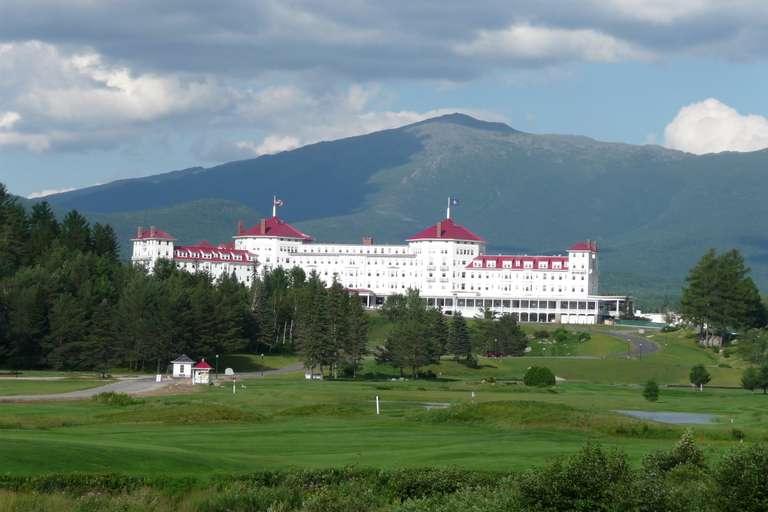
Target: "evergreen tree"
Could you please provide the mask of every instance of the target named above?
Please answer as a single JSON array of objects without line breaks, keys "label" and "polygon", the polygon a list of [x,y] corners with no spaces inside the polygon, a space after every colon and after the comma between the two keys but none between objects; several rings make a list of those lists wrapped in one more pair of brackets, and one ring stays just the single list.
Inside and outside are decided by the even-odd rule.
[{"label": "evergreen tree", "polygon": [[701,391],[703,385],[707,383],[711,380],[711,376],[702,363],[698,363],[693,366],[692,367],[689,375],[691,383],[699,387]]},{"label": "evergreen tree", "polygon": [[63,219],[61,225],[61,231],[59,239],[64,247],[71,251],[88,252],[92,247],[92,239],[91,230],[86,219],[75,210],[71,210]]},{"label": "evergreen tree", "polygon": [[46,362],[54,369],[77,368],[81,366],[83,354],[85,350],[85,344],[90,328],[89,310],[88,305],[68,292],[63,292],[56,298],[50,310],[49,319],[50,330],[42,348],[46,356]]},{"label": "evergreen tree", "polygon": [[[449,327],[446,323],[441,308],[430,308],[426,310],[426,321],[429,327],[437,348],[439,348],[439,355],[447,354],[446,350],[448,343]],[[471,343],[468,351],[467,356],[471,355]]]},{"label": "evergreen tree", "polygon": [[495,349],[496,342],[505,355],[520,356],[524,355],[528,340],[526,335],[518,323],[514,315],[508,314],[504,314],[498,320],[491,323],[488,331],[489,341],[493,340]]},{"label": "evergreen tree", "polygon": [[754,390],[759,387],[763,379],[761,372],[757,368],[753,366],[749,366],[742,374],[740,381],[740,383],[743,388],[751,391],[751,394],[754,394]]},{"label": "evergreen tree", "polygon": [[470,333],[466,320],[463,316],[460,311],[456,311],[448,329],[448,337],[446,353],[453,355],[455,363],[462,357],[467,357],[471,355],[472,347]]},{"label": "evergreen tree", "polygon": [[328,292],[327,306],[329,326],[328,353],[331,354],[330,365],[336,368],[341,358],[341,353],[348,337],[349,295],[339,281],[336,274],[334,274],[332,284]]},{"label": "evergreen tree", "polygon": [[408,289],[406,297],[397,300],[402,303],[399,307],[399,313],[392,317],[397,319],[393,326],[389,337],[385,342],[384,346],[377,349],[375,357],[377,364],[388,364],[400,370],[403,376],[403,368],[409,368],[414,379],[418,378],[420,367],[438,363],[443,347],[436,341],[428,323],[425,304],[420,298],[418,290]]},{"label": "evergreen tree", "polygon": [[114,311],[105,299],[97,308],[93,317],[91,331],[87,339],[86,348],[87,360],[84,362],[98,371],[103,373],[109,370],[109,369],[115,361],[117,341],[114,325]]},{"label": "evergreen tree", "polygon": [[330,339],[330,322],[328,314],[328,296],[322,281],[317,273],[313,271],[310,275],[308,283],[308,295],[307,299],[308,311],[300,327],[300,353],[306,368],[313,369],[318,366],[322,375],[324,367],[329,365],[335,356]]},{"label": "evergreen tree", "polygon": [[683,318],[699,326],[702,338],[704,335],[703,324],[713,324],[718,327],[721,343],[727,340],[728,327],[745,328],[764,327],[766,323],[766,310],[760,298],[759,293],[751,278],[747,277],[750,269],[744,267],[744,259],[735,248],[717,257],[714,249],[710,249],[690,272],[686,279],[688,286],[682,290],[681,307],[681,314]]},{"label": "evergreen tree", "polygon": [[42,202],[33,204],[30,219],[30,227],[29,238],[25,248],[26,259],[29,263],[34,264],[44,261],[48,257],[48,252],[52,247],[60,232],[60,226],[53,213],[48,202],[44,201]]},{"label": "evergreen tree", "polygon": [[115,262],[119,260],[119,243],[114,229],[108,224],[104,226],[97,222],[93,227],[92,232],[92,241],[94,253],[99,256],[104,256]]},{"label": "evergreen tree", "polygon": [[650,377],[646,382],[642,393],[644,398],[650,402],[654,402],[658,400],[659,392],[658,380],[654,377]]},{"label": "evergreen tree", "polygon": [[24,207],[19,204],[16,197],[7,192],[5,185],[0,182],[0,284],[18,270],[23,261],[25,243],[28,235],[29,223]]},{"label": "evergreen tree", "polygon": [[371,328],[369,315],[365,312],[362,301],[357,291],[350,299],[349,328],[347,342],[344,348],[345,354],[348,360],[352,364],[353,370],[353,378],[356,378],[358,367],[367,351],[366,346]]}]

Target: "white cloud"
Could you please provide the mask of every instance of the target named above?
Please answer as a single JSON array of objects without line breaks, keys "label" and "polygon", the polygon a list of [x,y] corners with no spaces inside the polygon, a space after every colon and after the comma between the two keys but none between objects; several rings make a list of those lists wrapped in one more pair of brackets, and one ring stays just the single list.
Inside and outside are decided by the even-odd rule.
[{"label": "white cloud", "polygon": [[75,190],[74,188],[64,188],[66,189],[54,190],[50,189],[48,190],[44,190],[38,193],[33,193],[28,196],[27,199],[31,199],[43,197],[54,194],[67,192]]},{"label": "white cloud", "polygon": [[568,29],[533,26],[527,25],[515,25],[503,30],[481,30],[474,41],[456,45],[455,49],[458,54],[463,56],[496,59],[510,59],[540,61],[566,61],[570,60],[604,62],[616,62],[630,60],[645,60],[652,57],[651,53],[630,43],[592,29]]},{"label": "white cloud", "polygon": [[5,128],[9,128],[13,126],[13,124],[21,118],[17,112],[9,112],[11,111],[0,114],[0,129]]},{"label": "white cloud", "polygon": [[682,108],[672,122],[666,126],[664,146],[696,154],[716,153],[724,151],[737,151],[742,152],[755,151],[768,147],[768,119],[759,115],[741,115],[734,109],[712,98]]},{"label": "white cloud", "polygon": [[0,146],[20,146],[36,153],[61,146],[86,148],[100,146],[117,146],[131,136],[138,137],[148,128],[147,124],[175,117],[208,114],[229,107],[229,91],[209,78],[198,80],[183,80],[179,74],[160,75],[134,73],[129,68],[105,63],[101,55],[89,51],[65,52],[56,46],[38,41],[4,44],[0,51],[0,112],[4,112],[0,118]]},{"label": "white cloud", "polygon": [[281,136],[273,135],[265,138],[262,144],[257,147],[253,147],[252,143],[248,143],[256,155],[272,154],[297,148],[302,145],[298,138],[289,136]]}]

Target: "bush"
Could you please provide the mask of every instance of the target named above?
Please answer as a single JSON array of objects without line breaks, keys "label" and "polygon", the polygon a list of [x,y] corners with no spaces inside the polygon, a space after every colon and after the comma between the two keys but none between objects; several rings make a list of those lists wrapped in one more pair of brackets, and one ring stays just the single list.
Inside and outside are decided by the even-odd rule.
[{"label": "bush", "polygon": [[532,366],[526,373],[523,379],[524,385],[532,387],[542,387],[553,386],[557,383],[554,375],[550,369],[545,367]]},{"label": "bush", "polygon": [[96,395],[92,396],[91,401],[99,404],[118,406],[128,406],[143,403],[143,400],[139,399],[135,399],[126,393],[115,393],[113,390],[108,392],[103,392]]},{"label": "bush", "polygon": [[550,333],[547,330],[543,329],[541,330],[535,330],[533,333],[533,338],[536,339],[543,339],[548,337]]},{"label": "bush", "polygon": [[726,363],[719,363],[718,366],[720,368],[731,368],[731,365],[730,365]]},{"label": "bush", "polygon": [[642,393],[645,399],[651,402],[654,402],[658,400],[659,392],[658,380],[654,377],[650,377],[646,382]]},{"label": "bush", "polygon": [[464,360],[464,362],[465,366],[469,368],[476,369],[480,368],[477,357],[472,355],[468,355]]},{"label": "bush", "polygon": [[768,452],[763,445],[739,446],[726,452],[721,458],[713,473],[712,483],[714,487],[714,502],[716,510],[727,512],[732,512],[764,511],[768,502]]},{"label": "bush", "polygon": [[651,476],[660,476],[681,465],[686,465],[704,470],[708,470],[708,462],[704,453],[696,446],[693,434],[693,430],[689,428],[686,431],[673,449],[667,452],[659,450],[654,450],[648,453],[642,460],[641,465],[643,472]]}]

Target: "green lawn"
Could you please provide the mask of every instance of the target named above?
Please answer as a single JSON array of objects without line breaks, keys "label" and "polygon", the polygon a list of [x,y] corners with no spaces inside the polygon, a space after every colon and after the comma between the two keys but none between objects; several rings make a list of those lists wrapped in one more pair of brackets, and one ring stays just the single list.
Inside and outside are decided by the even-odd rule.
[{"label": "green lawn", "polygon": [[[660,352],[638,358],[617,357],[582,359],[556,357],[481,359],[479,370],[445,359],[431,368],[438,379],[391,381],[400,371],[366,360],[360,379],[307,381],[300,372],[237,381],[234,394],[230,383],[212,387],[196,387],[196,393],[145,399],[141,404],[120,407],[88,402],[0,403],[0,459],[6,472],[28,476],[56,472],[114,472],[133,475],[226,472],[243,473],[257,469],[338,467],[359,464],[365,467],[387,468],[457,464],[470,469],[522,470],[543,464],[554,456],[575,454],[587,439],[599,439],[604,446],[620,446],[635,464],[652,448],[670,448],[686,427],[639,420],[612,412],[617,409],[716,414],[725,417],[711,424],[694,426],[696,434],[714,457],[737,442],[730,433],[735,426],[746,432],[745,442],[762,442],[768,427],[768,396],[735,389],[668,388],[664,384],[687,384],[690,365],[702,361],[713,374],[712,386],[733,384],[740,376],[737,359],[732,368],[717,368],[720,356],[697,347],[685,332],[670,336]],[[547,366],[565,380],[553,390],[532,389],[508,383],[520,379],[531,364]],[[50,393],[75,385],[100,385],[101,381],[5,381],[0,386],[24,386]],[[261,355],[222,356],[219,371],[230,365],[238,371],[259,371]],[[595,333],[584,348],[625,351],[624,342]],[[661,382],[660,399],[653,404],[643,399],[640,384],[655,374]],[[296,362],[296,357],[265,356],[265,367],[272,368]],[[380,398],[380,414],[376,415],[375,398]]]},{"label": "green lawn", "polygon": [[50,380],[5,379],[0,379],[0,396],[37,395],[63,393],[95,388],[114,382],[114,380],[104,380],[98,379],[86,380],[70,379]]}]

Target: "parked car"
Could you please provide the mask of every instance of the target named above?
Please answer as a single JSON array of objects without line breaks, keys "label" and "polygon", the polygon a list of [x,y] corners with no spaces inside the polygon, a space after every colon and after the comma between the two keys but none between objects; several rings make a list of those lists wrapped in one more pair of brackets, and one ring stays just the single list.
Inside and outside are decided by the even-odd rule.
[{"label": "parked car", "polygon": [[487,351],[486,352],[486,357],[503,357],[503,353],[501,351],[493,350],[489,350]]}]

